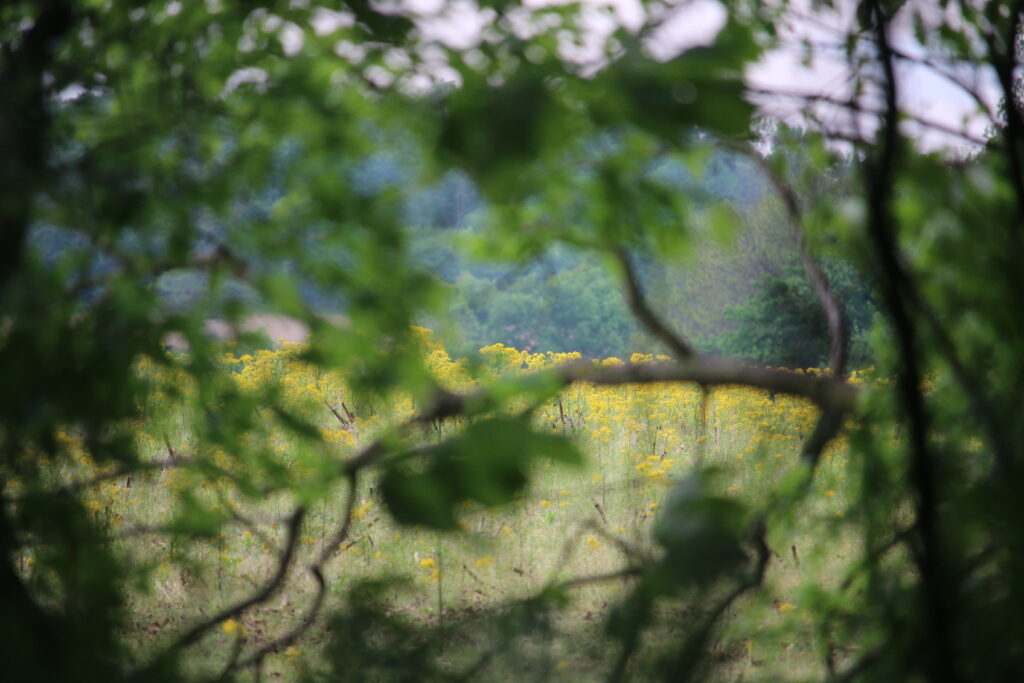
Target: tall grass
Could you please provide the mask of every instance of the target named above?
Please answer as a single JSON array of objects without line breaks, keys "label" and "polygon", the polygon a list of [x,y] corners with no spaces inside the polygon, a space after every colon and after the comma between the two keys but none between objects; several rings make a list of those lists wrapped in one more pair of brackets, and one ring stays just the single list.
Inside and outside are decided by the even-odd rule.
[{"label": "tall grass", "polygon": [[[386,575],[406,576],[406,583],[384,592],[386,612],[415,624],[448,627],[452,636],[440,655],[453,664],[470,665],[481,652],[495,652],[477,672],[482,679],[541,678],[576,680],[601,677],[616,654],[601,625],[629,584],[628,578],[574,584],[569,607],[507,646],[494,647],[509,635],[500,621],[474,621],[483,613],[505,613],[548,585],[612,573],[631,563],[632,555],[656,552],[648,534],[668,489],[697,467],[716,468],[715,486],[755,506],[765,502],[796,467],[801,441],[809,435],[817,412],[807,401],[735,387],[703,391],[697,386],[659,385],[606,388],[578,384],[564,391],[535,414],[536,425],[571,437],[587,456],[583,470],[547,464],[533,472],[530,488],[515,504],[492,510],[468,505],[462,512],[464,533],[455,535],[395,526],[385,511],[373,481],[364,481],[355,495],[352,531],[329,566],[327,610],[345,606],[350,591],[361,582]],[[254,422],[245,458],[195,428],[205,419],[186,379],[167,367],[141,362],[138,371],[151,377],[154,389],[140,421],[126,426],[144,459],[172,461],[141,476],[108,478],[87,490],[87,509],[110,531],[115,547],[138,568],[137,579],[127,588],[132,617],[125,634],[140,659],[203,614],[211,614],[265,582],[276,566],[291,496],[242,491],[232,473],[254,467],[292,479],[316,502],[300,533],[302,558],[311,558],[327,550],[333,531],[342,523],[349,492],[343,484],[323,491],[318,473],[341,462],[383,430],[415,412],[410,396],[358,403],[343,379],[303,363],[296,345],[238,357],[226,352],[222,360],[243,396],[282,395],[295,411],[320,426],[319,447],[276,427],[273,420]],[[781,625],[801,622],[805,602],[856,556],[848,491],[846,445],[841,438],[828,448],[816,480],[817,491],[791,520],[776,520],[769,542],[774,550],[765,589],[744,600],[715,643],[726,679],[821,678],[829,639],[807,628],[799,640],[783,639]],[[256,646],[301,621],[316,588],[303,569],[308,561],[299,561],[285,589],[273,600],[203,641],[186,663],[188,673],[210,675],[223,666],[239,637]],[[297,643],[268,658],[266,671],[292,678],[324,670],[325,629],[315,626]],[[529,354],[498,345],[483,350],[485,376],[529,372],[569,360],[573,355]],[[82,481],[101,471],[81,436],[70,431],[61,436],[67,457],[51,464],[53,483]],[[160,531],[188,505],[229,523],[210,535],[172,542]],[[464,363],[450,359],[439,346],[428,342],[427,353],[434,376],[452,389],[466,389],[474,383]],[[665,613],[664,628],[649,635],[655,643],[672,644],[681,613]],[[211,455],[219,470],[172,466],[200,453]],[[441,424],[423,439],[440,439],[459,430],[459,424]],[[28,548],[21,559],[22,571],[31,576],[34,549]],[[643,677],[643,656],[634,674]]]}]

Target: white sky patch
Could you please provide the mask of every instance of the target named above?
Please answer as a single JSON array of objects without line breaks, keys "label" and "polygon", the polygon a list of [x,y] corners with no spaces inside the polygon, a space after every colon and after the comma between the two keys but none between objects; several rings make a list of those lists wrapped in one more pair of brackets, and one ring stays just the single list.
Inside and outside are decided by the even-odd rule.
[{"label": "white sky patch", "polygon": [[437,3],[433,0],[407,0],[406,7],[420,16],[416,22],[424,39],[436,41],[458,50],[468,50],[477,46],[482,39],[485,29],[490,26],[497,16],[495,11],[489,8],[481,8],[471,0],[457,0],[447,3]]},{"label": "white sky patch", "polygon": [[347,28],[353,26],[355,22],[355,17],[349,11],[339,11],[331,10],[326,8],[318,7],[313,12],[311,23],[315,33],[319,36],[329,35],[342,28]]},{"label": "white sky patch", "polygon": [[[855,121],[845,103],[851,99],[855,78],[843,49],[847,34],[856,26],[856,0],[837,0],[835,10],[822,8],[813,0],[794,0],[790,14],[775,26],[782,44],[748,67],[745,78],[755,93],[752,98],[762,112],[793,125],[806,125],[809,116],[840,135],[872,135],[879,117],[868,112]],[[579,4],[579,32],[558,26],[556,17],[540,18],[534,13],[555,6],[573,4],[576,0],[523,0],[521,9],[506,12],[506,25],[497,28],[498,13],[471,0],[393,0],[386,6],[415,18],[420,58],[418,74],[408,74],[401,82],[419,89],[430,79],[435,83],[461,80],[442,49],[431,59],[430,43],[468,52],[510,30],[524,39],[540,30],[555,31],[562,59],[586,66],[584,73],[594,72],[608,61],[608,41],[619,27],[635,34],[649,18],[639,0],[582,0]],[[915,120],[904,123],[904,131],[913,136],[924,151],[945,147],[961,148],[969,143],[955,132],[982,141],[1000,97],[993,75],[959,69],[955,77],[979,91],[989,112],[981,111],[976,102],[962,89],[927,66],[900,61],[897,70],[901,109]],[[725,7],[715,0],[688,0],[664,8],[657,27],[644,39],[647,51],[654,59],[668,60],[690,48],[711,44],[727,20]],[[893,47],[917,60],[929,58],[926,49],[915,40],[907,15],[910,10],[929,12],[929,0],[910,0],[890,31]],[[318,36],[352,26],[355,18],[350,12],[317,8],[311,27]],[[280,29],[279,38],[287,55],[297,54],[302,45],[302,30],[296,25],[263,27]],[[335,53],[358,63],[362,56],[360,46],[342,42]],[[880,93],[868,90],[858,101],[869,110],[881,110]],[[399,61],[392,58],[386,66],[401,71]],[[815,96],[827,101],[810,102],[798,95]],[[814,45],[808,54],[803,47],[805,41]],[[939,66],[955,72],[955,67],[939,62]],[[376,82],[385,80],[382,73],[374,73]],[[936,127],[923,126],[920,121],[936,123]]]},{"label": "white sky patch", "polygon": [[247,67],[238,70],[232,73],[227,80],[221,94],[222,98],[227,96],[241,85],[246,84],[252,84],[261,85],[267,82],[269,75],[264,69],[253,67]]},{"label": "white sky patch", "polygon": [[73,101],[84,95],[88,91],[85,87],[78,83],[72,83],[66,87],[57,94],[57,98],[61,101]]},{"label": "white sky patch", "polygon": [[[786,95],[804,94],[844,102],[851,98],[855,79],[843,49],[845,38],[855,25],[856,2],[837,2],[837,11],[799,9],[777,27],[783,46],[768,53],[747,71],[747,81],[756,90],[779,92],[782,96],[757,96],[756,101],[763,111],[789,123],[799,123],[809,112],[832,130],[853,135],[871,135],[878,123],[877,115],[865,114],[855,121],[847,107],[821,101],[810,105],[803,99]],[[914,137],[922,151],[973,146],[967,138],[982,140],[991,123],[988,116],[966,92],[928,66],[897,59],[896,72],[900,109],[918,122],[904,122],[904,132]],[[979,92],[989,111],[995,110],[999,95],[993,74],[970,69],[963,70],[940,60],[934,66],[956,72],[957,77]],[[919,60],[929,58],[927,51],[915,38],[909,21],[904,13],[890,28],[890,41],[895,50]],[[869,91],[858,99],[867,110],[881,110],[881,93]],[[812,46],[809,56],[801,46],[807,40]]]},{"label": "white sky patch", "polygon": [[303,31],[299,26],[292,22],[285,22],[281,27],[278,33],[278,38],[282,44],[282,48],[286,56],[293,57],[300,53],[304,43],[304,35]]},{"label": "white sky patch", "polygon": [[727,12],[721,4],[712,0],[694,0],[677,8],[652,33],[647,47],[654,59],[665,60],[669,59],[688,49],[699,46],[710,45],[727,21]]}]

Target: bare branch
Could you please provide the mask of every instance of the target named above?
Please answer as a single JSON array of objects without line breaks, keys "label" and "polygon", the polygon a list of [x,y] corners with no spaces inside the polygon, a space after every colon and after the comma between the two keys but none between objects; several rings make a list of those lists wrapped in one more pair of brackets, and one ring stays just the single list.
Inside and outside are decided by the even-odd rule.
[{"label": "bare branch", "polygon": [[317,591],[306,613],[299,624],[283,635],[260,648],[238,664],[238,668],[259,667],[266,656],[292,644],[306,632],[316,621],[322,609],[326,594],[326,582],[323,575],[323,569],[326,564],[335,554],[339,546],[348,538],[354,519],[355,504],[358,488],[358,472],[353,472],[348,475],[349,489],[344,517],[342,524],[329,543],[325,545],[321,553],[308,568],[317,584]]},{"label": "bare branch", "polygon": [[824,271],[807,246],[806,235],[803,225],[803,215],[795,189],[771,166],[765,158],[749,145],[745,144],[740,145],[732,144],[733,148],[755,161],[772,184],[784,207],[797,248],[806,274],[826,319],[830,338],[828,358],[833,374],[838,377],[843,376],[847,360],[847,324],[842,307]]},{"label": "bare branch", "polygon": [[[236,617],[247,610],[270,599],[282,586],[294,559],[300,529],[306,513],[306,508],[299,506],[289,518],[285,545],[279,557],[275,574],[260,590],[237,603],[220,611],[213,616],[196,625],[179,638],[140,672],[142,674],[153,670],[169,657],[198,641],[219,624],[230,618]],[[145,678],[144,674],[138,678]]]},{"label": "bare branch", "polygon": [[992,123],[996,123],[996,114],[991,109],[978,88],[966,82],[958,75],[949,70],[946,65],[928,57],[917,57],[890,45],[892,55],[902,61],[928,67],[936,74],[959,89],[974,100],[980,110],[984,112],[987,119]]},{"label": "bare branch", "polygon": [[326,584],[321,567],[314,565],[309,568],[317,584],[317,591],[309,608],[299,624],[290,631],[260,648],[243,660],[225,670],[227,674],[236,667],[243,669],[253,666],[260,666],[265,657],[291,645],[309,629],[315,622],[322,608],[326,595]]},{"label": "bare branch", "polygon": [[358,484],[358,472],[352,471],[348,476],[350,492],[348,497],[343,521],[341,526],[329,543],[325,545],[320,554],[312,566],[318,568],[322,568],[330,558],[334,556],[338,547],[348,538],[353,523]]},{"label": "bare branch", "polygon": [[617,580],[639,577],[644,572],[641,566],[627,566],[625,568],[601,574],[578,577],[567,579],[548,587],[548,590],[556,589],[554,590],[569,589],[599,583],[604,583]]},{"label": "bare branch", "polygon": [[670,671],[666,671],[666,680],[691,680],[694,673],[693,665],[700,660],[699,653],[704,650],[719,621],[736,601],[750,591],[760,587],[763,583],[771,555],[771,551],[766,540],[766,515],[761,515],[752,526],[750,541],[754,547],[756,553],[753,570],[748,577],[738,583],[735,587],[713,606],[680,649],[678,655],[672,663]]},{"label": "bare branch", "polygon": [[617,385],[637,383],[695,383],[708,386],[723,385],[738,385],[804,397],[823,407],[831,407],[844,412],[855,412],[859,391],[857,387],[833,377],[799,373],[750,364],[731,358],[702,355],[684,361],[636,364],[602,367],[592,365],[574,364],[564,366],[559,372],[564,383],[585,382],[600,385]]},{"label": "bare branch", "polygon": [[[800,100],[806,103],[821,103],[831,105],[841,109],[850,109],[884,119],[886,113],[884,109],[865,106],[863,102],[857,102],[855,106],[851,106],[851,101],[809,92],[789,91],[778,89],[747,88],[751,94],[769,97],[779,97]],[[987,140],[975,136],[964,130],[908,112],[898,112],[904,119],[924,128],[958,138],[973,145],[983,147],[987,144]]]},{"label": "bare branch", "polygon": [[324,399],[323,403],[335,417],[341,425],[342,429],[349,430],[352,426],[350,422],[344,417],[328,402]]},{"label": "bare branch", "polygon": [[[594,584],[639,577],[643,572],[642,567],[630,566],[622,569],[602,574],[584,576],[566,580],[559,583],[546,586],[541,593],[553,590],[571,589]],[[474,663],[458,676],[454,676],[450,679],[458,682],[476,680],[477,676],[495,656],[509,647],[509,640],[505,638],[496,638],[492,646],[479,656]],[[507,613],[512,607],[525,607],[536,600],[538,596],[531,596],[524,599],[520,599],[494,608],[494,613]]]},{"label": "bare branch", "polygon": [[[807,398],[823,408],[846,414],[855,412],[860,391],[856,386],[828,375],[818,376],[750,364],[731,358],[706,355],[700,355],[677,361],[601,366],[585,361],[569,363],[549,372],[562,387],[581,382],[604,386],[659,383],[695,383],[703,386],[732,385],[744,386]],[[463,394],[440,391],[427,409],[397,427],[395,431],[400,436],[416,425],[469,413],[473,406],[489,405],[485,389]],[[372,442],[344,464],[345,473],[352,473],[374,465],[389,452],[389,438],[383,437]]]},{"label": "bare branch", "polygon": [[623,271],[625,291],[628,304],[633,314],[653,336],[660,341],[679,359],[688,358],[694,355],[694,351],[691,345],[677,333],[670,328],[650,307],[646,300],[637,274],[631,262],[630,257],[625,248],[620,247],[613,250],[613,254],[619,262]]},{"label": "bare branch", "polygon": [[[62,486],[31,494],[33,496],[43,495],[52,496],[75,494],[108,481],[148,471],[187,467],[195,463],[195,460],[176,457],[135,463],[112,471],[100,474],[88,479],[72,482]],[[2,499],[3,504],[18,504],[24,502],[29,496],[8,497]]]},{"label": "bare branch", "polygon": [[844,414],[834,408],[828,407],[823,410],[811,434],[805,442],[801,450],[801,459],[812,467],[816,467],[825,448],[839,431],[843,424]]}]

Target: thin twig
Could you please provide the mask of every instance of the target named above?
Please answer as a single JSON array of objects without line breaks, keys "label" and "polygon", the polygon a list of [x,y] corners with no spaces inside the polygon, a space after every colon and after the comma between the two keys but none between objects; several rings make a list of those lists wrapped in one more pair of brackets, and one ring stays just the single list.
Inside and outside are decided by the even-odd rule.
[{"label": "thin twig", "polygon": [[561,581],[548,587],[547,590],[557,590],[573,588],[599,583],[603,583],[628,578],[635,578],[643,574],[643,568],[639,566],[628,566],[622,569],[601,574],[578,577]]},{"label": "thin twig", "polygon": [[65,485],[49,489],[44,492],[35,492],[31,494],[14,497],[6,496],[1,499],[4,504],[18,504],[23,503],[29,498],[41,495],[52,496],[75,494],[108,481],[135,474],[161,469],[184,468],[196,464],[197,460],[177,457],[150,461],[139,462],[105,473],[97,475],[89,479],[72,482]]},{"label": "thin twig", "polygon": [[757,588],[763,584],[771,554],[766,538],[766,515],[762,515],[754,524],[751,536],[756,552],[756,560],[753,572],[736,586],[710,610],[699,627],[695,630],[681,649],[668,674],[669,680],[689,680],[694,672],[691,667],[693,663],[699,661],[698,653],[704,649],[708,640],[720,619],[737,600],[748,592]]},{"label": "thin twig", "polygon": [[[843,109],[850,109],[850,101],[815,93],[770,89],[748,88],[749,93],[770,97],[781,97],[789,99],[798,99],[810,103],[823,103]],[[979,147],[983,147],[987,144],[987,140],[975,136],[966,131],[904,111],[900,113],[904,119],[924,128],[943,133],[952,137],[956,137]],[[858,102],[857,111],[874,116],[884,118],[886,114],[884,109],[866,107],[862,102]]]}]

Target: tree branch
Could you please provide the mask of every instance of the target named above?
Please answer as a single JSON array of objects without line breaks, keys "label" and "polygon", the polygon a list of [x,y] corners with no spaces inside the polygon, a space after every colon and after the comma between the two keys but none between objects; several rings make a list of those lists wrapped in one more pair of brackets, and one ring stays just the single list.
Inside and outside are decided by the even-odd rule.
[{"label": "tree branch", "polygon": [[[43,493],[47,496],[75,494],[108,481],[135,474],[155,470],[162,470],[187,467],[195,463],[195,460],[177,457],[150,461],[140,462],[105,473],[99,474],[89,479],[71,482],[65,485],[47,490]],[[5,504],[19,504],[25,502],[28,496],[4,497],[0,500]],[[34,492],[33,496],[40,495]]]},{"label": "tree branch", "polygon": [[259,667],[266,656],[292,644],[299,638],[314,624],[322,609],[326,594],[327,585],[323,573],[324,566],[336,553],[339,546],[348,538],[354,519],[355,505],[358,487],[358,472],[353,472],[348,475],[349,491],[342,525],[329,543],[325,545],[317,559],[308,568],[317,585],[317,591],[306,614],[295,627],[280,637],[263,646],[237,665],[238,668]]},{"label": "tree branch", "polygon": [[[603,386],[661,383],[694,383],[704,386],[737,385],[808,398],[823,409],[830,409],[840,414],[855,413],[860,390],[856,386],[834,377],[813,375],[749,364],[732,358],[706,355],[699,355],[682,360],[608,366],[599,366],[587,361],[569,363],[548,372],[561,388],[580,382]],[[400,436],[416,425],[470,413],[474,407],[491,405],[486,390],[477,390],[462,395],[442,390],[437,393],[430,406],[421,413],[398,426],[396,430]],[[373,465],[389,453],[389,438],[383,437],[372,442],[342,466],[349,475]]]},{"label": "tree branch", "polygon": [[751,536],[756,552],[754,571],[718,602],[704,618],[701,624],[689,637],[666,673],[665,680],[691,680],[696,671],[695,667],[700,661],[700,653],[705,647],[718,622],[726,612],[737,600],[748,592],[757,588],[763,584],[771,554],[766,538],[766,515],[761,515],[754,524]]},{"label": "tree branch", "polygon": [[4,68],[0,73],[0,102],[4,103],[0,115],[0,185],[0,290],[4,289],[19,263],[31,220],[32,204],[47,168],[50,130],[50,115],[46,101],[47,90],[43,76],[50,67],[54,51],[59,41],[72,29],[74,14],[71,4],[63,0],[43,0],[37,3],[40,9],[34,22],[17,43],[6,43],[1,48]]},{"label": "tree branch", "polygon": [[[806,103],[821,103],[830,105],[843,109],[851,109],[850,101],[818,94],[803,92],[754,88],[747,88],[751,94],[772,97],[778,97],[801,100]],[[984,147],[988,141],[972,135],[966,131],[907,112],[901,112],[903,118],[925,128],[951,136],[980,147]],[[886,115],[885,109],[869,108],[858,102],[854,110],[884,119]]]},{"label": "tree branch", "polygon": [[306,508],[299,506],[289,518],[285,545],[279,557],[275,573],[262,589],[239,602],[219,612],[193,627],[179,638],[139,672],[138,678],[144,678],[169,658],[198,641],[219,624],[230,618],[236,617],[247,610],[270,599],[282,586],[294,559],[300,529],[306,513]]},{"label": "tree branch", "polygon": [[628,253],[625,248],[619,247],[612,250],[614,255],[622,267],[626,297],[629,306],[633,314],[653,336],[663,343],[678,359],[688,358],[694,355],[694,351],[691,345],[677,333],[670,328],[651,308],[646,300],[637,274],[633,266]]},{"label": "tree branch", "polygon": [[927,416],[920,391],[921,375],[918,363],[917,333],[901,287],[906,278],[899,263],[897,243],[893,233],[890,206],[898,142],[897,121],[898,116],[896,76],[888,39],[888,20],[877,0],[872,0],[871,10],[881,63],[885,76],[884,87],[886,108],[878,157],[870,164],[866,178],[869,201],[868,232],[882,271],[882,292],[896,334],[901,366],[897,376],[897,389],[902,408],[909,422],[910,478],[916,493],[917,526],[921,539],[922,552],[915,555],[921,579],[922,596],[925,612],[923,620],[928,638],[925,657],[926,676],[935,682],[958,679],[945,595],[937,516],[938,502],[931,455],[928,447]]},{"label": "tree branch", "polygon": [[806,274],[826,319],[830,340],[828,360],[834,376],[843,377],[847,360],[847,325],[843,309],[824,271],[807,246],[806,235],[803,225],[803,215],[796,192],[788,182],[780,176],[766,159],[748,144],[732,144],[731,147],[756,162],[771,183],[783,205]]},{"label": "tree branch", "polygon": [[1006,53],[1002,53],[996,44],[994,36],[987,34],[985,38],[990,62],[996,73],[1003,94],[1006,119],[1002,131],[1009,167],[1011,181],[1017,202],[1017,220],[1014,225],[1016,231],[1014,236],[1019,240],[1021,231],[1024,227],[1024,172],[1024,163],[1021,158],[1021,144],[1024,140],[1024,122],[1014,88],[1014,81],[1018,64],[1017,55],[1017,45],[1024,16],[1024,2],[1018,0],[1012,9],[1007,35],[1003,37],[1006,44]]}]

